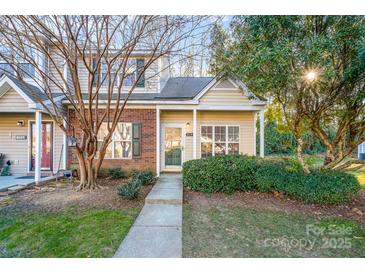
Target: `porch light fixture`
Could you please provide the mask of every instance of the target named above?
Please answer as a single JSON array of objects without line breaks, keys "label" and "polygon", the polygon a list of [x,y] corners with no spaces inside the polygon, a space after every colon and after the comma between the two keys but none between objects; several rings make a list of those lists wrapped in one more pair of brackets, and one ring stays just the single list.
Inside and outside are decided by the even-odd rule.
[{"label": "porch light fixture", "polygon": [[23,127],[24,125],[24,120],[18,120],[17,123],[17,127]]},{"label": "porch light fixture", "polygon": [[190,122],[187,122],[186,125],[186,130],[188,131],[190,128]]},{"label": "porch light fixture", "polygon": [[73,136],[69,136],[68,138],[67,145],[68,143],[68,147],[76,147],[77,143],[77,138]]}]

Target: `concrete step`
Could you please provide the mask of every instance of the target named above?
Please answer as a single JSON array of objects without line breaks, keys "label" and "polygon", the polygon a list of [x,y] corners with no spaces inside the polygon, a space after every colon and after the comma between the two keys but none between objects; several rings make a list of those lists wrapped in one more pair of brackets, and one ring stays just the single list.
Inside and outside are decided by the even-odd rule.
[{"label": "concrete step", "polygon": [[163,204],[178,205],[182,205],[183,199],[183,193],[182,188],[166,188],[158,186],[159,187],[154,187],[147,196],[145,200],[146,205],[147,204]]},{"label": "concrete step", "polygon": [[10,187],[6,190],[11,191],[16,191],[21,190],[26,188],[28,186],[21,185],[17,185],[15,186]]},{"label": "concrete step", "polygon": [[134,224],[134,226],[182,226],[182,205],[152,204],[146,204],[141,211],[139,215]]}]

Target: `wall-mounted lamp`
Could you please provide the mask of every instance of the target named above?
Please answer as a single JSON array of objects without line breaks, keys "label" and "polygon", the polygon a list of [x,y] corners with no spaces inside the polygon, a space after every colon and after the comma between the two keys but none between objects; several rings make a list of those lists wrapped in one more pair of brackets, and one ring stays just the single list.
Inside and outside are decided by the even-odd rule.
[{"label": "wall-mounted lamp", "polygon": [[18,120],[17,123],[17,127],[23,127],[24,125],[24,120]]},{"label": "wall-mounted lamp", "polygon": [[73,136],[69,136],[68,138],[67,145],[68,143],[68,147],[76,147],[77,143],[77,138]]},{"label": "wall-mounted lamp", "polygon": [[187,121],[186,126],[187,132],[190,128],[190,122],[188,122]]}]

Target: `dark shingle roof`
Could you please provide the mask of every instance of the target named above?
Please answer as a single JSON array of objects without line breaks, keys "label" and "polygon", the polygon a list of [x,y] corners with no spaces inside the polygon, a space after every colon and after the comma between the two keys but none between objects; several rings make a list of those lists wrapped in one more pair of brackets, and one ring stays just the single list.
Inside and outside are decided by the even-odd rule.
[{"label": "dark shingle roof", "polygon": [[158,93],[155,97],[156,100],[161,99],[178,99],[183,100],[192,99],[210,83],[214,78],[212,77],[176,77],[172,78],[169,78],[166,84],[159,94]]},{"label": "dark shingle roof", "polygon": [[39,88],[33,85],[29,84],[26,85],[24,84],[19,80],[12,76],[7,75],[8,78],[20,89],[34,102],[37,103],[39,100],[40,99],[43,101],[48,99],[47,95]]},{"label": "dark shingle roof", "polygon": [[[134,92],[130,95],[129,100],[139,101],[138,100],[144,101],[175,100],[188,100],[192,99],[211,82],[215,78],[211,77],[172,77],[174,78],[169,78],[166,84],[160,93],[147,93],[149,92],[142,93]],[[107,100],[108,95],[104,93],[99,93],[99,100]],[[126,97],[126,93],[121,93],[121,100],[124,100]],[[88,99],[88,94],[83,93],[83,99],[86,100]],[[115,100],[118,94],[113,94],[113,100]]]}]

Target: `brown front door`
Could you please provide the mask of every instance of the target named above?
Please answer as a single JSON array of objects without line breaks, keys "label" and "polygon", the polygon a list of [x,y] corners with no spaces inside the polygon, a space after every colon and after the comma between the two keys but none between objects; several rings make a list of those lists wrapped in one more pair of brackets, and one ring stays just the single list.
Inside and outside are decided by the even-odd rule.
[{"label": "brown front door", "polygon": [[[42,122],[42,132],[41,155],[41,169],[44,170],[50,171],[52,170],[53,162],[53,123],[51,122]],[[31,171],[35,170],[35,123],[31,121]]]}]

